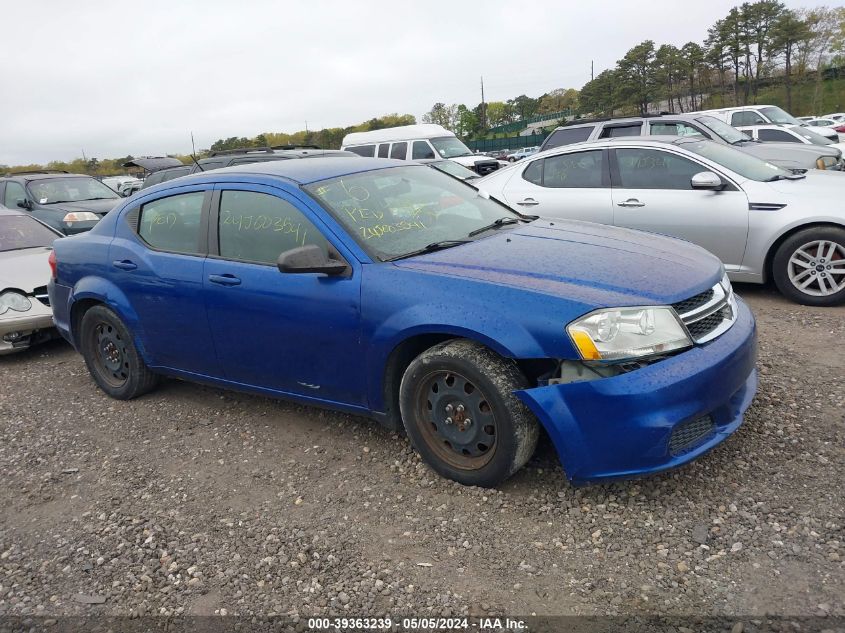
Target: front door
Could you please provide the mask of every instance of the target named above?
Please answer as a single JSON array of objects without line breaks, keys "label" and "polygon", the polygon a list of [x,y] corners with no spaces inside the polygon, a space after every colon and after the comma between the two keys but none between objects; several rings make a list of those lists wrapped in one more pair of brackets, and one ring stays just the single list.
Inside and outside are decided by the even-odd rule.
[{"label": "front door", "polygon": [[672,152],[647,148],[621,148],[612,150],[615,154],[615,167],[612,171],[613,185],[614,225],[683,238],[706,249],[721,259],[727,270],[738,270],[742,263],[748,232],[748,199],[744,192],[730,183],[721,191],[693,190],[690,183],[693,174],[713,169]]},{"label": "front door", "polygon": [[237,383],[344,404],[366,405],[363,355],[360,346],[360,271],[350,267],[348,275],[330,277],[318,273],[282,274],[276,265],[279,254],[295,247],[314,244],[327,251],[336,248],[325,236],[311,210],[301,199],[275,188],[250,185],[219,185],[212,211],[212,249],[218,252],[206,261],[203,280],[207,309],[216,347],[226,379]]}]

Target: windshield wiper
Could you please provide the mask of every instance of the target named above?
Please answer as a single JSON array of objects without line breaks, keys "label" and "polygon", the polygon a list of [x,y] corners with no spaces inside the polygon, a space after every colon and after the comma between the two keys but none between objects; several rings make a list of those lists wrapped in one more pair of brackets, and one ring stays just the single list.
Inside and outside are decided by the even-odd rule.
[{"label": "windshield wiper", "polygon": [[95,198],[90,198],[81,200],[79,201],[84,201],[103,200],[107,200],[116,199],[116,197],[93,197]]},{"label": "windshield wiper", "polygon": [[393,261],[448,248],[468,243],[472,241],[467,239],[453,239],[451,240],[444,240],[431,243],[420,249],[410,252],[388,258],[382,261]]},{"label": "windshield wiper", "polygon": [[794,180],[803,179],[806,177],[804,174],[800,174],[786,175],[778,174],[764,180],[764,182],[773,182],[781,180]]},{"label": "windshield wiper", "polygon": [[520,222],[520,218],[517,218],[509,216],[499,218],[488,225],[479,228],[472,231],[468,234],[468,237],[472,237],[479,234],[505,225],[514,224]]}]

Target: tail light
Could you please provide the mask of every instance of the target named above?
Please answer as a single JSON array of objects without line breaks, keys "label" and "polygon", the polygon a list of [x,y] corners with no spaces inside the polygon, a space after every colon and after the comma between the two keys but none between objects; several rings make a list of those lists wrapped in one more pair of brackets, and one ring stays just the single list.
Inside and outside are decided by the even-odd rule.
[{"label": "tail light", "polygon": [[54,249],[49,254],[48,261],[51,271],[52,279],[55,280],[57,279],[57,261]]}]

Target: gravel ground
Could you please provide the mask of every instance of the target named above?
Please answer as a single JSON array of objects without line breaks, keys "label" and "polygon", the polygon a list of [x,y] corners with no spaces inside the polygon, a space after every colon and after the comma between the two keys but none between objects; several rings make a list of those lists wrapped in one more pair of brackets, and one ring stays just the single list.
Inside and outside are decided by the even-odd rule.
[{"label": "gravel ground", "polygon": [[815,309],[789,304],[770,289],[739,287],[757,315],[760,332],[760,390],[744,424],[730,440],[696,462],[672,473],[637,481],[581,488],[568,485],[547,442],[528,466],[498,490],[466,488],[437,477],[412,453],[407,440],[360,418],[171,380],[138,401],[109,400],[92,383],[80,357],[60,340],[0,361],[0,471],[4,485],[0,491],[0,615],[287,615],[392,615],[575,614],[845,615],[845,473],[845,345],[845,308]]}]

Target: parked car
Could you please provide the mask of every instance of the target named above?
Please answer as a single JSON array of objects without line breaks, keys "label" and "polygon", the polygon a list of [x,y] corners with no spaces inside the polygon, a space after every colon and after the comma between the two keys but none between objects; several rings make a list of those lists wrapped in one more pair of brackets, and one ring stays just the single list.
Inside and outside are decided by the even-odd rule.
[{"label": "parked car", "polygon": [[765,142],[790,143],[803,147],[810,146],[815,149],[821,147],[837,150],[841,152],[845,151],[845,144],[831,140],[818,133],[821,128],[792,126],[766,125],[758,125],[741,128],[739,130],[756,140]]},{"label": "parked car", "polygon": [[55,170],[16,172],[0,178],[0,201],[8,208],[24,210],[40,221],[67,235],[88,231],[109,211],[119,203],[121,198],[115,191],[90,176]]},{"label": "parked car", "polygon": [[547,137],[541,147],[541,151],[578,142],[629,136],[673,136],[705,138],[724,145],[729,145],[744,152],[782,167],[793,170],[824,169],[844,170],[845,166],[840,149],[818,145],[807,146],[790,143],[761,143],[724,122],[708,115],[673,114],[663,116],[629,117],[613,119],[601,119],[558,127]]},{"label": "parked car", "polygon": [[499,162],[482,155],[476,155],[452,132],[437,124],[416,124],[347,134],[342,141],[341,149],[353,152],[364,157],[374,157],[404,160],[426,160],[439,158],[451,160],[477,172],[480,176],[496,170],[501,166]]},{"label": "parked car", "polygon": [[555,444],[568,477],[578,482],[642,475],[687,463],[722,441],[738,427],[756,389],[754,317],[744,303],[736,298],[718,260],[699,247],[670,238],[588,223],[538,220],[517,213],[467,185],[426,166],[385,159],[336,159],[271,162],[201,173],[145,190],[127,201],[89,234],[56,242],[49,288],[58,329],[82,354],[95,382],[112,397],[128,400],[152,389],[162,374],[368,415],[397,430],[403,426],[416,449],[436,472],[467,485],[495,486],[531,458],[542,424]]},{"label": "parked car", "polygon": [[798,120],[803,122],[807,122],[817,117],[814,116],[800,116],[795,118]]},{"label": "parked car", "polygon": [[53,241],[63,235],[34,218],[27,212],[8,209],[0,205],[0,356],[17,352],[54,337],[55,333],[46,285],[49,278],[48,259]]},{"label": "parked car", "polygon": [[[748,126],[773,124],[787,126],[807,126],[804,122],[797,119],[777,106],[767,105],[751,105],[749,106],[726,108],[695,112],[690,114],[706,114],[722,120],[732,126],[738,128],[743,128]],[[833,141],[838,141],[838,136],[834,133],[830,133],[826,131],[821,134]]]},{"label": "parked car", "polygon": [[573,145],[543,152],[512,167],[477,181],[474,185],[516,208],[528,209],[545,217],[586,220],[680,237],[708,249],[722,260],[732,280],[760,284],[772,278],[781,292],[795,302],[826,307],[844,302],[845,292],[845,173],[811,170],[800,176],[727,146],[693,137],[630,137]]},{"label": "parked car", "polygon": [[418,162],[425,164],[432,168],[437,169],[455,178],[465,181],[473,181],[480,177],[478,173],[453,161],[447,160],[423,160]]},{"label": "parked car", "polygon": [[837,112],[838,113],[827,114],[822,116],[821,118],[832,119],[838,122],[845,122],[845,113]]},{"label": "parked car", "polygon": [[188,165],[182,165],[158,171],[149,175],[143,184],[142,189],[194,173],[213,170],[232,166],[291,159],[321,157],[353,157],[354,153],[337,150],[323,150],[315,145],[303,146],[286,145],[276,147],[248,148],[242,148],[209,152],[208,156]]},{"label": "parked car", "polygon": [[108,186],[123,197],[127,197],[141,188],[143,184],[143,180],[132,176],[110,176],[100,179],[102,183]]},{"label": "parked car", "polygon": [[[815,118],[805,122],[810,128],[823,128],[827,130],[833,129],[838,135],[839,142],[843,142],[843,127],[845,127],[845,123],[831,118]],[[822,130],[813,130],[820,133]]]},{"label": "parked car", "polygon": [[534,146],[522,148],[507,155],[507,161],[512,163],[518,161],[539,151],[539,146]]}]

